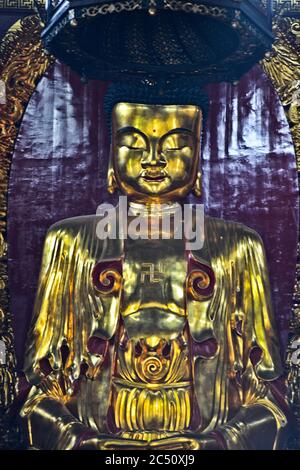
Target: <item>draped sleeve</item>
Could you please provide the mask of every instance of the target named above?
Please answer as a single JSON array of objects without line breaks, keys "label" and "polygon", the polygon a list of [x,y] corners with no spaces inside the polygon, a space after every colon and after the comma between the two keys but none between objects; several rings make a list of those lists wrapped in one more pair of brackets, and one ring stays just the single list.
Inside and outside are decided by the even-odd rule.
[{"label": "draped sleeve", "polygon": [[226,423],[219,428],[225,438],[228,449],[275,449],[284,446],[289,433],[288,418],[290,414],[284,395],[283,381],[278,379],[283,375],[282,362],[271,297],[271,292],[266,257],[262,240],[256,232],[240,224],[239,229],[240,234],[235,259],[231,274],[233,283],[232,295],[233,311],[230,319],[232,328],[228,338],[229,350],[234,351],[231,362],[232,370],[236,369],[239,374],[238,381],[239,385],[241,405],[239,411]]},{"label": "draped sleeve", "polygon": [[245,341],[244,348],[244,354],[247,362],[253,348],[258,347],[261,352],[261,356],[255,365],[255,372],[258,378],[267,381],[273,380],[279,377],[283,373],[278,337],[272,305],[271,294],[267,264],[263,243],[259,235],[254,231],[245,227],[243,229],[243,236],[239,246],[240,253],[237,253],[237,264],[238,276],[240,280],[236,297],[236,311],[243,311],[243,328]]},{"label": "draped sleeve", "polygon": [[[247,448],[247,446],[263,445],[271,449],[283,427],[286,431],[286,404],[282,393],[279,402],[272,393],[273,386],[283,373],[282,362],[272,303],[267,262],[263,243],[259,235],[253,230],[239,223],[206,217],[205,222],[205,241],[203,249],[194,255],[210,264],[215,274],[216,281],[214,293],[211,299],[194,308],[193,315],[189,321],[192,335],[196,342],[206,340],[203,329],[215,340],[218,346],[214,353],[208,357],[195,357],[195,388],[202,420],[201,431],[208,432],[224,428],[228,448]],[[267,444],[261,437],[268,434],[269,438]],[[260,437],[260,442],[256,442],[255,434]],[[242,426],[245,431],[244,437],[240,430]]]},{"label": "draped sleeve", "polygon": [[[25,373],[29,381],[33,384],[38,384],[42,377],[40,365],[42,360],[47,359],[53,370],[64,368],[67,374],[75,379],[80,375],[80,365],[84,362],[89,365],[93,359],[87,349],[88,339],[94,335],[107,340],[113,336],[117,324],[120,293],[115,294],[108,299],[100,296],[96,291],[92,279],[92,270],[97,262],[108,257],[121,257],[121,248],[117,241],[109,245],[107,241],[98,239],[96,235],[97,216],[86,216],[61,221],[50,228],[46,237],[31,327],[29,332],[25,360]],[[68,356],[65,364],[62,352],[63,345],[68,349]]]}]

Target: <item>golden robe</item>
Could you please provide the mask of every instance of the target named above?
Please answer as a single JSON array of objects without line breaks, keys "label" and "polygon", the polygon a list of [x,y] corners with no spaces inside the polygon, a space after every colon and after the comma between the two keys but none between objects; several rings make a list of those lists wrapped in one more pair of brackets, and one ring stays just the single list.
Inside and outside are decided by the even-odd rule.
[{"label": "golden robe", "polygon": [[[108,418],[116,341],[126,291],[122,296],[122,289],[110,296],[100,296],[92,282],[93,267],[100,261],[128,259],[122,240],[99,240],[96,235],[98,216],[83,216],[58,222],[49,229],[46,239],[32,323],[28,336],[25,369],[26,378],[33,386],[21,413],[27,425],[31,446],[44,449],[73,449],[80,437],[90,433],[108,435],[111,431]],[[184,284],[179,296],[186,313],[182,321],[196,344],[202,344],[213,339],[217,345],[216,351],[207,355],[198,352],[196,348],[191,359],[196,399],[201,417],[194,433],[201,435],[216,433],[228,449],[275,449],[284,446],[288,428],[284,405],[276,400],[271,392],[271,385],[282,373],[280,354],[271,302],[269,281],[263,244],[258,234],[242,224],[205,217],[205,242],[201,250],[193,252],[193,257],[210,265],[215,273],[216,283],[212,298],[201,302],[185,299]],[[89,338],[100,338],[104,346],[100,352],[92,353],[87,346]],[[50,370],[46,374],[42,365],[46,359]],[[174,272],[168,275],[168,285],[172,285]],[[64,347],[68,348],[67,359],[63,353]],[[179,274],[185,276],[185,264]],[[253,360],[256,351],[260,354]],[[126,279],[126,268],[123,273]]]}]

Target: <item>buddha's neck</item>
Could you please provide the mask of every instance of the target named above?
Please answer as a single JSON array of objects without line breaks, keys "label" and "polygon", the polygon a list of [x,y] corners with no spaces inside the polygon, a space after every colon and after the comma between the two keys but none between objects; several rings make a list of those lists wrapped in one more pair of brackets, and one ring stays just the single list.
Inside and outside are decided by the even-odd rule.
[{"label": "buddha's neck", "polygon": [[180,202],[176,202],[152,203],[145,203],[130,201],[129,204],[129,208],[132,215],[141,214],[153,214],[158,215],[162,214],[173,213],[177,210],[181,208]]}]

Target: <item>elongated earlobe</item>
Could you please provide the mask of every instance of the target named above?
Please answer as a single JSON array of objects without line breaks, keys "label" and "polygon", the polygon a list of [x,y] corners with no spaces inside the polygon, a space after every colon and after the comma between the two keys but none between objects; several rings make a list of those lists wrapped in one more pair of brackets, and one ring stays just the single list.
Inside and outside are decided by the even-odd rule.
[{"label": "elongated earlobe", "polygon": [[202,192],[201,183],[201,173],[200,170],[197,174],[197,175],[194,186],[192,190],[193,194],[198,197],[201,196]]},{"label": "elongated earlobe", "polygon": [[118,186],[114,171],[112,159],[112,148],[111,148],[109,160],[109,163],[107,177],[107,190],[109,193],[110,194],[114,194],[115,192],[118,188]]},{"label": "elongated earlobe", "polygon": [[110,194],[114,194],[118,186],[116,180],[113,168],[108,170],[107,181],[107,190]]}]

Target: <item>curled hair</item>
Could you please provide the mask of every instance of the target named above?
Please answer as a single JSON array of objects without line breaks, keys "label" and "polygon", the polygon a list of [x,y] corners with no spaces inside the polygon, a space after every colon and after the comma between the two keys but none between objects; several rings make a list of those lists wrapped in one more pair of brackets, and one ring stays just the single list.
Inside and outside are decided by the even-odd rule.
[{"label": "curled hair", "polygon": [[142,104],[151,105],[192,105],[197,106],[201,109],[203,116],[205,122],[208,113],[209,105],[209,100],[208,96],[202,88],[192,83],[186,83],[191,81],[186,79],[185,84],[183,81],[169,82],[156,82],[146,81],[142,83],[131,85],[127,83],[115,83],[109,86],[104,101],[104,108],[110,130],[111,124],[111,117],[113,108],[116,104],[121,102]]}]

